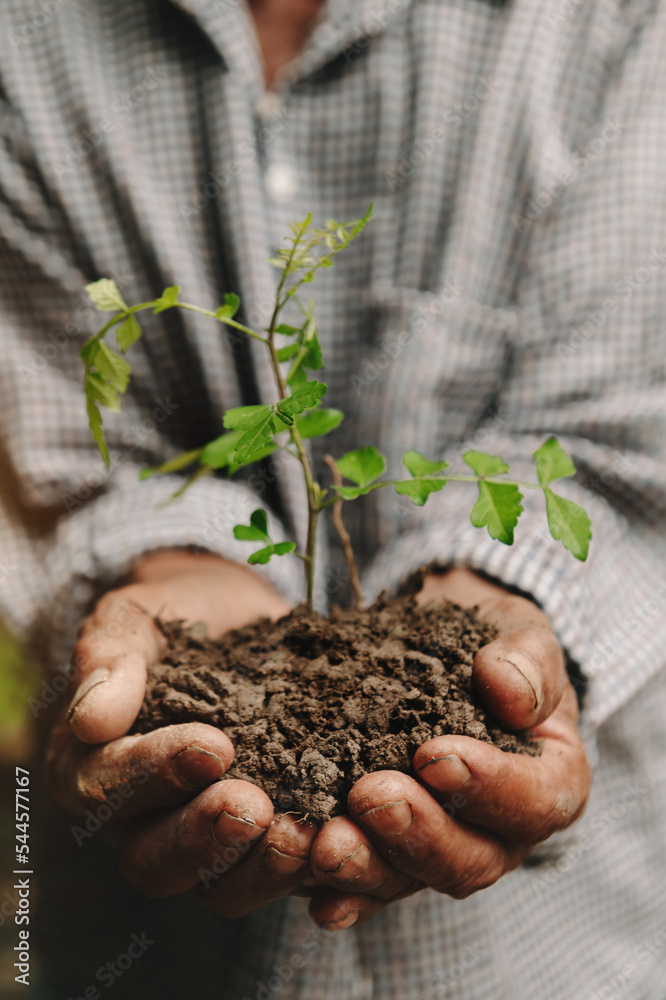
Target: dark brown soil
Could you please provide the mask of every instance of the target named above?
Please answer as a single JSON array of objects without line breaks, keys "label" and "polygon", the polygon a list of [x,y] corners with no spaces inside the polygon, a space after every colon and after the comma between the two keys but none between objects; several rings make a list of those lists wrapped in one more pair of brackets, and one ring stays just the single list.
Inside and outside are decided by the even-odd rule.
[{"label": "dark brown soil", "polygon": [[200,625],[184,629],[179,623],[161,624],[170,646],[162,664],[152,669],[143,706],[134,730],[143,733],[167,724],[200,721],[216,725],[228,734],[237,753],[227,777],[246,779],[263,787],[279,810],[300,812],[318,823],[345,811],[346,797],[354,782],[368,772],[390,768],[409,773],[415,748],[432,737],[451,733],[475,737],[509,752],[539,753],[539,744],[527,741],[526,735],[506,732],[486,714],[472,693],[471,668],[475,651],[494,637],[496,630],[453,604],[418,607],[410,595],[358,612],[335,609],[330,618],[308,618],[301,608],[274,624],[262,619],[213,643]]}]

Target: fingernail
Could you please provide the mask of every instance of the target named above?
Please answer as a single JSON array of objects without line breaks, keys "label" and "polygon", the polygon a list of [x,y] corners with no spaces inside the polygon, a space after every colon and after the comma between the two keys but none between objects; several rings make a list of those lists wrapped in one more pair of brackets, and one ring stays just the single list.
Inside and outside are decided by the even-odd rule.
[{"label": "fingernail", "polygon": [[406,831],[411,825],[413,821],[413,813],[409,804],[405,800],[390,802],[373,808],[360,815],[359,819],[371,827],[373,831],[381,835],[397,835]]},{"label": "fingernail", "polygon": [[243,846],[265,833],[267,828],[255,823],[252,819],[235,815],[223,809],[216,817],[212,825],[212,831],[214,839],[223,846],[228,846],[231,842],[238,847]]},{"label": "fingernail", "polygon": [[109,670],[105,668],[97,668],[86,677],[77,689],[69,705],[67,717],[68,721],[71,721],[76,711],[80,710],[82,701],[93,688],[108,681],[110,677]]},{"label": "fingernail", "polygon": [[437,790],[453,792],[461,788],[469,781],[471,774],[465,763],[455,754],[432,757],[418,768],[419,773],[423,774],[426,781]]},{"label": "fingernail", "polygon": [[190,746],[179,752],[173,760],[172,769],[174,776],[182,783],[191,787],[200,787],[218,780],[224,775],[226,768],[221,758],[211,752],[197,746]]},{"label": "fingernail", "polygon": [[290,876],[295,874],[302,869],[308,864],[308,860],[283,853],[271,845],[264,853],[263,858],[264,867],[269,874],[281,876]]},{"label": "fingernail", "polygon": [[333,868],[325,870],[328,875],[347,881],[353,880],[358,878],[367,871],[370,860],[370,851],[366,844],[361,844],[341,860],[338,865]]},{"label": "fingernail", "polygon": [[335,921],[329,921],[323,925],[324,929],[329,930],[341,930],[346,929],[354,925],[357,921],[361,910],[355,909],[348,912],[345,917]]},{"label": "fingernail", "polygon": [[537,664],[524,654],[516,650],[511,652],[510,656],[499,657],[500,662],[506,662],[515,668],[519,678],[518,683],[532,703],[532,708],[535,712],[542,704],[543,694],[541,680],[541,672]]}]

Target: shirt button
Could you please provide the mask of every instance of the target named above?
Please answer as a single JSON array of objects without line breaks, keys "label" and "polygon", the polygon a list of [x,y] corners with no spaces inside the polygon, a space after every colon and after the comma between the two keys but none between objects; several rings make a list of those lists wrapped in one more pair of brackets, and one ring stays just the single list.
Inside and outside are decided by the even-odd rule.
[{"label": "shirt button", "polygon": [[269,166],[266,172],[265,178],[266,188],[269,195],[275,202],[286,202],[291,200],[296,193],[297,185],[297,177],[296,170],[291,165],[284,163],[274,163]]}]

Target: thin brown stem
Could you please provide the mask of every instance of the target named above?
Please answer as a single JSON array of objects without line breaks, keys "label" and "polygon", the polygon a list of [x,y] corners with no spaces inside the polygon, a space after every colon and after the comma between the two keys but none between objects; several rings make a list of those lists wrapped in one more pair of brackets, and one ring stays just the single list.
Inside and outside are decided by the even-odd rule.
[{"label": "thin brown stem", "polygon": [[[350,537],[342,520],[341,510],[344,500],[340,497],[334,502],[332,516],[334,525],[341,541],[350,576],[350,580],[354,593],[356,610],[363,610],[363,596]],[[323,458],[331,470],[335,486],[342,486],[342,477],[331,455],[327,455]]]}]

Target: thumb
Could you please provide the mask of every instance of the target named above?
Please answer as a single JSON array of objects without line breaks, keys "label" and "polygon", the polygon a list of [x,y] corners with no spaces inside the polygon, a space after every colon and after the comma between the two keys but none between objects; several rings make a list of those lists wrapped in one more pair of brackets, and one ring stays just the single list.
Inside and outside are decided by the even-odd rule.
[{"label": "thumb", "polygon": [[131,727],[143,702],[148,666],[159,659],[166,644],[149,613],[121,590],[106,595],[99,603],[93,614],[84,623],[75,652],[75,662],[77,669],[77,687],[68,708],[67,721],[76,738],[86,743],[104,743],[125,735]]}]

